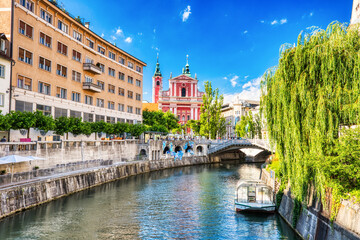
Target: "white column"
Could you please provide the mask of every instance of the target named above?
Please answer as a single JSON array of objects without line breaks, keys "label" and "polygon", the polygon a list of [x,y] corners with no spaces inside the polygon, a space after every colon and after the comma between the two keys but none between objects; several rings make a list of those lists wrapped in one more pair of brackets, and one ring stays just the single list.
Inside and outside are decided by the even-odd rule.
[{"label": "white column", "polygon": [[191,90],[189,95],[190,97],[193,96],[193,84],[191,84]]},{"label": "white column", "polygon": [[176,117],[177,112],[177,108],[175,108],[174,110],[174,114]]},{"label": "white column", "polygon": [[190,119],[194,119],[194,109],[195,108],[191,107],[190,115]]}]

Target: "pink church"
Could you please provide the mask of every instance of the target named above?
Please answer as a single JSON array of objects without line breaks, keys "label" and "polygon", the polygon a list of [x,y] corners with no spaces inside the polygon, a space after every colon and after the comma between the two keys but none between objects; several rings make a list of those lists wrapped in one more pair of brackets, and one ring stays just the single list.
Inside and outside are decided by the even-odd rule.
[{"label": "pink church", "polygon": [[193,78],[190,72],[188,61],[182,73],[182,74],[176,77],[172,78],[172,74],[170,75],[169,84],[169,90],[163,92],[163,78],[160,69],[160,65],[158,61],[157,62],[156,69],[153,78],[153,102],[158,104],[160,109],[164,112],[170,111],[175,114],[178,118],[180,124],[185,124],[189,120],[200,120],[200,109],[203,102],[202,99],[204,92],[200,92],[198,89],[198,81],[196,76]]}]

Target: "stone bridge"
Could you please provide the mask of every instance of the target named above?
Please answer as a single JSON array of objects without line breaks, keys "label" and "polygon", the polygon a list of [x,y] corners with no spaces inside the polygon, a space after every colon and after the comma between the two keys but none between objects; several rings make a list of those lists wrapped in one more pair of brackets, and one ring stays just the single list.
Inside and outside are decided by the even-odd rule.
[{"label": "stone bridge", "polygon": [[[218,161],[227,160],[244,160],[247,162],[262,162],[269,155],[273,152],[268,142],[269,141],[258,139],[243,139],[239,140],[228,140],[216,141],[212,142],[208,150],[208,155],[210,158],[214,158]],[[256,149],[261,151],[257,152],[253,157],[248,156],[244,153],[243,149]]]}]

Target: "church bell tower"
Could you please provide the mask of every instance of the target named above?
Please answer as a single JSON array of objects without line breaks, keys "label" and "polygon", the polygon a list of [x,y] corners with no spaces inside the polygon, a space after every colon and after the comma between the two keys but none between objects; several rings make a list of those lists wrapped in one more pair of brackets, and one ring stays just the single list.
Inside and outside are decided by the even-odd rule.
[{"label": "church bell tower", "polygon": [[162,90],[162,84],[163,84],[162,80],[163,78],[160,70],[159,57],[160,56],[157,56],[157,60],[156,67],[154,75],[152,79],[153,79],[153,83],[152,98],[152,102],[154,103],[158,103],[159,99],[159,95]]},{"label": "church bell tower", "polygon": [[353,5],[351,18],[350,25],[357,24],[359,24],[360,22],[360,0],[353,0]]}]

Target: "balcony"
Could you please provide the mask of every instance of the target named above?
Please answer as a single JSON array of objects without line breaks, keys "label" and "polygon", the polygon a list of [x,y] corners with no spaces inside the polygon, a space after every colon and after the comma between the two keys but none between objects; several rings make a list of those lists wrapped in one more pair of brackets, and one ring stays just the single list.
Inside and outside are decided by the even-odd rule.
[{"label": "balcony", "polygon": [[83,63],[83,70],[88,71],[95,74],[101,74],[102,72],[101,68],[97,66],[92,63]]},{"label": "balcony", "polygon": [[88,90],[94,92],[100,93],[102,91],[101,86],[99,86],[91,82],[83,82],[83,90]]}]

